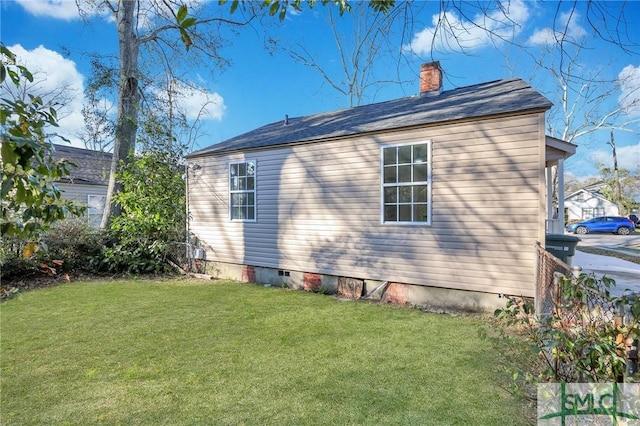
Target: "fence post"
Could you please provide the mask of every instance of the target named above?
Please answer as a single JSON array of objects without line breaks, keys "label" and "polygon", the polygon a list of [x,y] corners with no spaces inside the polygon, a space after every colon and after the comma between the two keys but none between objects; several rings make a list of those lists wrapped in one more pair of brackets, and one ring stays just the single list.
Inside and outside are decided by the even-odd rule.
[{"label": "fence post", "polygon": [[543,294],[544,294],[541,290],[541,257],[540,252],[541,246],[540,242],[536,241],[535,246],[535,274],[534,281],[535,285],[534,292],[534,306],[535,314],[539,316],[542,312],[543,300]]},{"label": "fence post", "polygon": [[[626,351],[625,357],[626,359],[626,377],[635,376],[638,372],[638,349],[639,339],[630,337],[624,342]],[[624,325],[630,325],[634,323],[636,319],[633,314],[633,313],[629,307],[624,307],[624,314],[622,319]],[[639,295],[632,295],[629,299],[629,303],[634,303]]]}]

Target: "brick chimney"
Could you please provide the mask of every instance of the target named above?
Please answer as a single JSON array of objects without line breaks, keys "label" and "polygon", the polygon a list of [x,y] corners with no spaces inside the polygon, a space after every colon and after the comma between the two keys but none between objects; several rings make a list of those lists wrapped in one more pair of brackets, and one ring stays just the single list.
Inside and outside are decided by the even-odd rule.
[{"label": "brick chimney", "polygon": [[427,63],[421,65],[420,76],[420,95],[429,94],[440,94],[442,91],[442,70],[438,61],[435,62]]}]

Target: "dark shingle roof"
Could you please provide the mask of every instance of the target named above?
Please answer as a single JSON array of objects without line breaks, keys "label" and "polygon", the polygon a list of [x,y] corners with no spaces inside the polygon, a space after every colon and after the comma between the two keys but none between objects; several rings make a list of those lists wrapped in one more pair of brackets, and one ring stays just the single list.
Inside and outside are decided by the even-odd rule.
[{"label": "dark shingle roof", "polygon": [[76,164],[77,167],[70,166],[71,175],[63,180],[75,183],[99,185],[107,185],[112,154],[99,151],[90,150],[68,146],[55,144],[55,150],[53,154],[53,158],[58,161],[64,159]]},{"label": "dark shingle roof", "polygon": [[552,106],[550,101],[519,78],[513,78],[479,84],[446,91],[439,94],[429,94],[404,98],[325,113],[289,118],[286,126],[283,121],[272,123],[190,154],[188,157],[306,142],[317,141],[325,139],[434,123],[522,111],[529,110],[546,110]]}]

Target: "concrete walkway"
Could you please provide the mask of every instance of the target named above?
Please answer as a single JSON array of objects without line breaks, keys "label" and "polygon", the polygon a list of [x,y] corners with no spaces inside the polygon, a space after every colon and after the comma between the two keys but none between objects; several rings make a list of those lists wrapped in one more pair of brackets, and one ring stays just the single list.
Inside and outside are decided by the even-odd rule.
[{"label": "concrete walkway", "polygon": [[612,294],[619,295],[626,290],[635,293],[640,293],[640,265],[635,263],[616,258],[585,253],[577,250],[572,260],[572,265],[581,267],[585,273],[594,273],[599,279],[604,275],[615,280],[617,286],[613,289]]}]

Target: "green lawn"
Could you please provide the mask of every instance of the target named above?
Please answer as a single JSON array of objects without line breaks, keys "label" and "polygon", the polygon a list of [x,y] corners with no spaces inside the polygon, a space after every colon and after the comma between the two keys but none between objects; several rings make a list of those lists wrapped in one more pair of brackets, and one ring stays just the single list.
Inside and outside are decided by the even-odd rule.
[{"label": "green lawn", "polygon": [[102,281],[75,283],[28,292],[0,305],[1,347],[0,424],[121,424],[125,425],[242,424],[320,424],[511,425],[523,423],[523,407],[499,387],[506,380],[494,371],[497,358],[488,343],[477,336],[483,324],[479,318],[426,313],[412,309],[341,300],[324,295],[227,282],[172,280],[168,281]]}]

